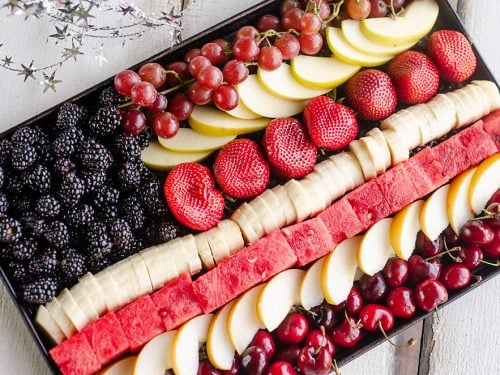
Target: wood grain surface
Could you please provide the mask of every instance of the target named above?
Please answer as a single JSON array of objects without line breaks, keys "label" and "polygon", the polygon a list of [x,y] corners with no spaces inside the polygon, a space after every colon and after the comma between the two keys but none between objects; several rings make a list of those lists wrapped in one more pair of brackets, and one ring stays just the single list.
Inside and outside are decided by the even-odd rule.
[{"label": "wood grain surface", "polygon": [[[463,375],[467,374],[488,375],[500,374],[500,363],[497,356],[500,351],[500,300],[497,295],[500,288],[500,277],[483,286],[439,312],[439,320],[435,317],[403,333],[395,341],[399,343],[407,342],[410,337],[416,339],[417,344],[407,349],[395,348],[387,342],[340,369],[343,375],[428,375]],[[62,69],[61,76],[65,80],[56,93],[40,94],[38,83],[22,84],[19,77],[0,71],[0,100],[2,116],[0,130],[4,130],[64,100],[124,68],[168,47],[170,42],[168,37],[160,31],[131,43],[124,48],[117,48],[107,56],[109,63],[98,69],[91,54]],[[45,375],[50,373],[2,283],[0,283],[0,375],[29,374]],[[500,80],[500,40],[497,29],[500,12],[496,1],[486,0],[451,0],[453,5],[466,25],[467,29],[495,76]],[[194,34],[259,2],[258,0],[197,0],[187,13],[184,23],[183,38]],[[28,51],[39,50],[49,25],[41,25],[28,33],[22,20],[3,19],[0,14],[0,44],[16,41],[15,52],[17,57],[30,56]],[[179,6],[192,1],[179,1]]]}]

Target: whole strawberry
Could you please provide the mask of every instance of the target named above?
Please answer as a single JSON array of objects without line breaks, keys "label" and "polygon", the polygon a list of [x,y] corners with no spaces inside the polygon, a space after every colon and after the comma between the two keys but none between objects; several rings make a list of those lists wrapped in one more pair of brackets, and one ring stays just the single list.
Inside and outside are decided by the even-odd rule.
[{"label": "whole strawberry", "polygon": [[222,191],[231,197],[239,199],[246,199],[254,197],[263,192],[269,183],[270,175],[270,169],[256,142],[248,139],[237,139],[230,142],[223,147],[218,154],[214,164],[214,176]]},{"label": "whole strawberry", "polygon": [[374,69],[368,69],[358,73],[347,82],[346,89],[346,97],[349,103],[361,119],[368,121],[379,121],[391,115],[395,110],[397,103],[396,91],[390,77],[384,72]]},{"label": "whole strawberry", "polygon": [[407,51],[393,59],[388,68],[388,73],[392,79],[395,86],[399,102],[406,104],[412,105],[426,102],[432,98],[437,92],[439,84],[439,76],[438,69],[430,58],[423,53],[415,51]]},{"label": "whole strawberry", "polygon": [[440,75],[442,79],[452,82],[462,82],[470,78],[475,71],[477,66],[477,60],[471,45],[465,35],[457,31],[451,30],[440,30],[433,33],[430,37],[428,43],[428,54],[436,63]]},{"label": "whole strawberry", "polygon": [[167,176],[164,186],[164,194],[170,210],[176,219],[182,224],[192,229],[199,230],[207,230],[216,225],[222,218],[224,211],[224,198],[221,192],[217,190],[209,168],[198,163],[182,163],[173,168]]},{"label": "whole strawberry", "polygon": [[347,107],[341,104],[336,103],[333,99],[325,96],[320,96],[313,99],[306,105],[303,115],[304,121],[313,142],[316,146],[330,150],[338,150],[343,148],[349,144],[356,136],[358,131],[358,125],[355,114]]},{"label": "whole strawberry", "polygon": [[272,120],[266,129],[263,140],[263,146],[269,161],[275,173],[284,179],[301,178],[312,171],[317,159],[317,149],[307,133],[307,131],[301,123],[295,118],[287,117]]}]

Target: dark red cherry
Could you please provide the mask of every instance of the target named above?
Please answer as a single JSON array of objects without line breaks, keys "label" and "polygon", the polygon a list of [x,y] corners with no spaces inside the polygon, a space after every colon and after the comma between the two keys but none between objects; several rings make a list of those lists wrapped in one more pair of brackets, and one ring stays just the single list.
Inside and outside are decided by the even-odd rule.
[{"label": "dark red cherry", "polygon": [[484,253],[487,257],[495,259],[500,257],[500,227],[496,228],[495,229],[495,237],[493,241],[489,244],[485,246],[482,247]]},{"label": "dark red cherry", "polygon": [[425,312],[430,312],[434,310],[437,306],[447,301],[448,299],[448,293],[446,289],[442,283],[437,280],[429,279],[424,281],[416,286],[414,294],[416,303],[419,308]]},{"label": "dark red cherry", "polygon": [[500,189],[498,189],[491,197],[488,201],[487,203],[487,207],[488,206],[493,203],[500,203]]},{"label": "dark red cherry", "polygon": [[381,271],[372,276],[368,275],[363,275],[359,282],[359,289],[361,293],[363,298],[366,302],[371,303],[379,301],[383,299],[386,295],[388,291],[388,288]]},{"label": "dark red cherry", "polygon": [[311,346],[307,346],[301,349],[297,362],[297,366],[304,374],[309,375],[325,375],[329,374],[331,369],[333,360],[331,355],[325,347],[316,348]]},{"label": "dark red cherry", "polygon": [[309,331],[309,325],[307,320],[304,315],[297,312],[293,312],[288,314],[284,321],[280,324],[276,330],[276,336],[280,342],[286,345],[291,345],[300,343],[306,336]]},{"label": "dark red cherry", "polygon": [[481,249],[476,244],[471,246],[463,246],[457,255],[461,259],[461,263],[465,266],[471,270],[477,268],[480,264],[483,257],[483,253]]},{"label": "dark red cherry", "polygon": [[293,367],[290,363],[283,361],[279,361],[272,364],[267,371],[267,375],[295,375],[297,374]]},{"label": "dark red cherry", "polygon": [[400,258],[394,257],[389,259],[386,264],[382,272],[384,273],[385,279],[387,283],[390,287],[395,288],[400,286],[404,284],[408,277],[409,272],[408,263],[404,260]]},{"label": "dark red cherry", "polygon": [[492,217],[491,218],[485,219],[484,222],[487,223],[494,231],[496,228],[500,228],[500,203],[496,202],[489,204],[486,208],[487,215]]},{"label": "dark red cherry", "polygon": [[387,297],[387,305],[395,317],[407,319],[412,317],[416,310],[416,306],[415,301],[413,296],[413,292],[410,288],[404,287],[399,287],[390,291]]},{"label": "dark red cherry", "polygon": [[481,246],[486,245],[492,242],[494,235],[492,228],[487,224],[481,221],[470,221],[463,226],[460,231],[460,238],[465,244],[470,245],[477,245]]},{"label": "dark red cherry", "polygon": [[357,316],[361,310],[363,306],[363,298],[360,291],[356,287],[352,287],[350,292],[347,298],[345,307],[348,314],[353,316]]},{"label": "dark red cherry", "polygon": [[276,350],[276,345],[273,338],[268,332],[263,330],[259,330],[255,336],[249,346],[255,346],[259,347],[265,351],[266,355],[266,359],[269,360],[274,354]]},{"label": "dark red cherry", "polygon": [[441,283],[445,286],[447,290],[451,290],[460,289],[465,287],[470,284],[471,278],[471,273],[468,267],[462,264],[456,263],[447,266],[444,268],[440,278]]},{"label": "dark red cherry", "polygon": [[369,304],[364,306],[360,313],[360,317],[361,323],[364,329],[371,332],[375,331],[379,329],[379,322],[385,332],[389,331],[394,325],[394,317],[392,313],[389,309],[384,306],[376,304]]},{"label": "dark red cherry", "polygon": [[445,243],[448,248],[451,248],[459,244],[459,238],[457,235],[449,225],[443,232],[443,235]]},{"label": "dark red cherry", "polygon": [[325,347],[332,356],[334,356],[335,350],[333,342],[331,338],[326,334],[324,330],[314,329],[316,330],[311,330],[305,339],[303,346],[311,346],[316,348]]},{"label": "dark red cherry", "polygon": [[263,349],[255,346],[249,346],[243,353],[241,357],[241,366],[247,374],[262,375],[268,363],[266,358],[266,354]]},{"label": "dark red cherry", "polygon": [[311,308],[311,314],[309,314],[309,321],[311,326],[314,327],[319,328],[323,326],[325,330],[330,330],[335,323],[335,311],[334,306],[330,305],[325,300],[321,305]]},{"label": "dark red cherry", "polygon": [[241,368],[241,358],[240,360],[239,356],[235,356],[230,370],[221,371],[221,375],[236,375],[240,373]]},{"label": "dark red cherry", "polygon": [[346,317],[340,324],[333,328],[331,335],[332,339],[336,345],[346,348],[350,348],[354,346],[362,337],[362,333],[361,329],[357,325],[355,320],[350,317]]},{"label": "dark red cherry", "polygon": [[301,347],[297,345],[292,345],[294,346],[289,346],[278,349],[274,357],[273,358],[274,361],[283,361],[293,364],[291,365],[296,365],[297,361],[301,348]]},{"label": "dark red cherry", "polygon": [[215,368],[214,367],[208,360],[202,360],[199,364],[197,375],[221,375],[221,372]]},{"label": "dark red cherry", "polygon": [[425,235],[423,231],[418,231],[415,247],[416,253],[420,255],[424,258],[435,256],[443,251],[443,237],[441,236],[432,241]]},{"label": "dark red cherry", "polygon": [[435,258],[428,261],[424,259],[419,255],[413,255],[408,259],[409,273],[409,280],[415,285],[427,279],[438,279],[440,274],[441,268],[441,264],[439,258]]},{"label": "dark red cherry", "polygon": [[346,303],[345,301],[337,305],[333,305],[332,307],[335,313],[339,313],[343,314],[344,308],[345,310]]}]

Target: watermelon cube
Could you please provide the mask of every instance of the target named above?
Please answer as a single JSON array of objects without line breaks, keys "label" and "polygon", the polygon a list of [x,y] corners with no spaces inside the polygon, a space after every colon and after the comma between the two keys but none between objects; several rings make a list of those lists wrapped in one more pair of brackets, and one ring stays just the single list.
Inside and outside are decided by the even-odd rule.
[{"label": "watermelon cube", "polygon": [[267,280],[276,274],[293,266],[298,259],[288,244],[281,231],[277,230],[236,253],[220,263],[213,269],[201,276],[193,282],[194,292],[203,311],[207,314],[220,307],[255,285]]},{"label": "watermelon cube", "polygon": [[327,227],[321,219],[317,218],[314,218],[283,229],[282,232],[288,243],[297,257],[297,266],[303,266],[331,252],[336,245]]},{"label": "watermelon cube", "polygon": [[466,158],[466,149],[457,136],[456,134],[438,145],[432,148],[432,152],[435,157],[443,167],[443,172],[447,179],[451,179],[467,169],[468,165]]},{"label": "watermelon cube", "polygon": [[391,210],[375,180],[370,180],[349,193],[345,197],[352,207],[362,225],[362,230],[366,230],[379,220],[388,216]]},{"label": "watermelon cube", "polygon": [[90,375],[95,373],[100,370],[101,367],[98,359],[94,353],[85,335],[81,333],[78,333],[50,350],[49,353],[52,358],[59,368],[63,375]]},{"label": "watermelon cube", "polygon": [[415,200],[419,198],[419,194],[413,185],[410,178],[405,169],[401,168],[393,169],[395,168],[389,170],[375,179],[377,185],[382,193],[385,200],[390,208],[390,213],[394,213],[397,212]]},{"label": "watermelon cube", "polygon": [[363,230],[363,227],[352,207],[346,198],[342,198],[333,204],[317,216],[325,223],[325,224],[329,231],[334,243],[339,243],[346,239],[354,236]]},{"label": "watermelon cube", "polygon": [[102,317],[86,326],[81,332],[87,339],[101,366],[103,366],[127,352],[129,349],[129,343],[118,320],[113,312],[110,312]]},{"label": "watermelon cube", "polygon": [[201,314],[202,312],[195,295],[193,289],[191,277],[188,273],[184,273],[172,280],[159,290],[151,295],[151,299],[155,305],[167,331],[177,328],[181,324],[194,317]]},{"label": "watermelon cube", "polygon": [[484,129],[482,119],[474,124],[455,135],[466,149],[466,155],[469,167],[476,165],[486,158],[497,152],[497,147],[496,145],[488,134]]},{"label": "watermelon cube", "polygon": [[443,168],[438,159],[437,160],[438,155],[434,154],[432,148],[425,148],[404,163],[404,166],[408,166],[407,172],[418,193],[422,197],[448,182],[449,179],[443,170]]},{"label": "watermelon cube", "polygon": [[497,150],[500,150],[500,110],[492,113],[482,119],[483,123],[483,127],[490,137],[495,144],[496,144]]},{"label": "watermelon cube", "polygon": [[126,306],[116,313],[116,315],[121,326],[129,343],[131,351],[134,353],[138,352],[142,347],[145,344],[158,335],[165,331],[165,327],[157,311],[158,310],[149,296],[143,296]]}]

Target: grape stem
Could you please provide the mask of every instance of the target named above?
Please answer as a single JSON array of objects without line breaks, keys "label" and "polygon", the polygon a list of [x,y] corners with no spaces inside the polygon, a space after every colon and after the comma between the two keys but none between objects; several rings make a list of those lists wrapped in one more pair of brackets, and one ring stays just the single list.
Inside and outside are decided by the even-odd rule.
[{"label": "grape stem", "polygon": [[332,21],[339,16],[340,10],[345,0],[340,0],[340,1],[332,3],[333,8],[332,11],[331,15],[326,19],[323,21],[327,24]]},{"label": "grape stem", "polygon": [[293,29],[289,29],[288,31],[278,32],[272,29],[271,29],[264,32],[259,33],[259,36],[256,41],[257,45],[260,45],[261,42],[265,40],[267,41],[269,45],[271,45],[268,38],[275,36],[279,38],[283,37],[286,33],[293,34],[298,37],[300,34],[297,30]]}]

